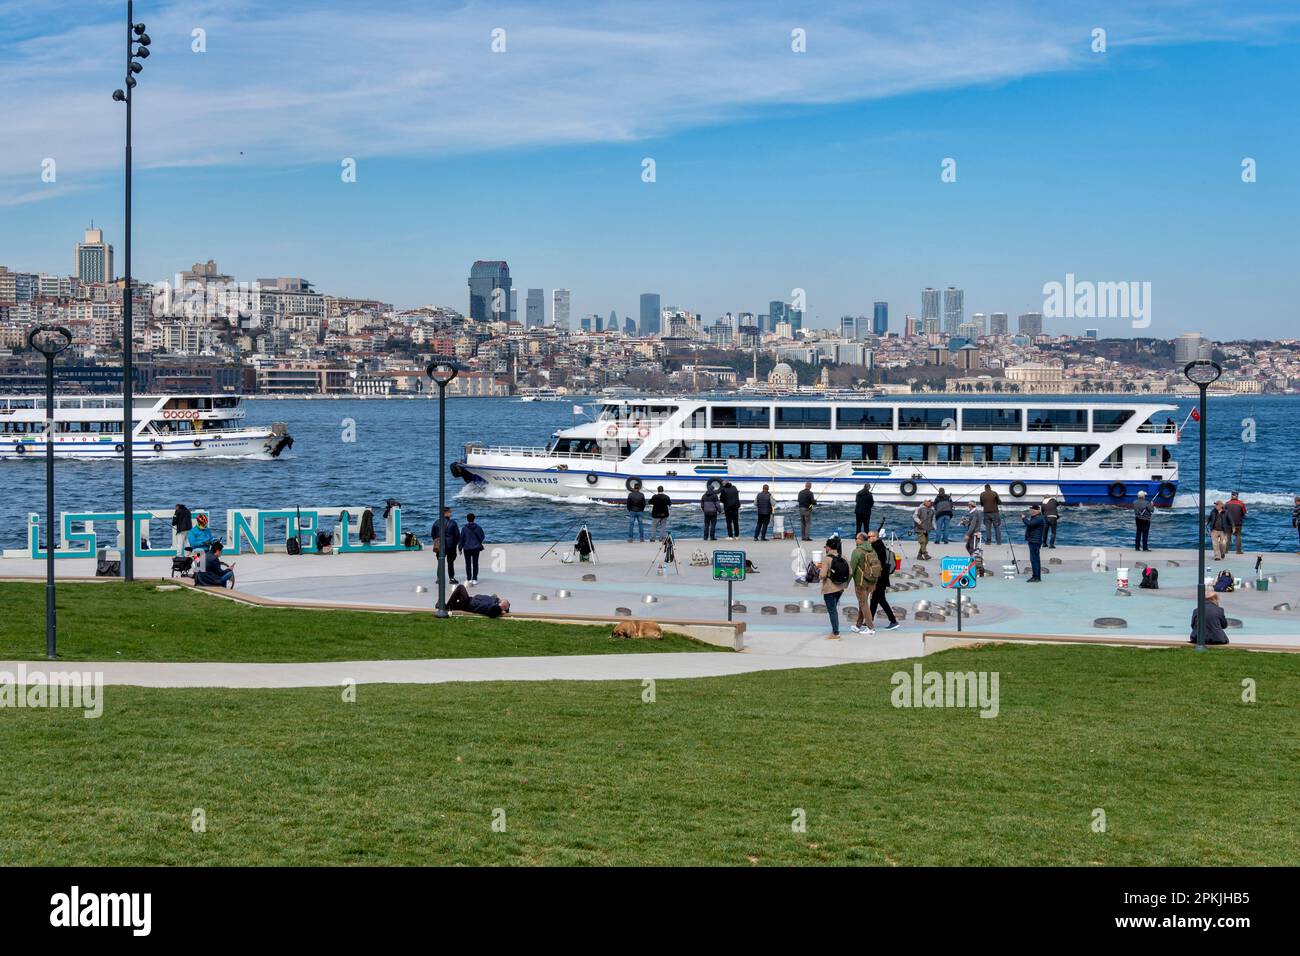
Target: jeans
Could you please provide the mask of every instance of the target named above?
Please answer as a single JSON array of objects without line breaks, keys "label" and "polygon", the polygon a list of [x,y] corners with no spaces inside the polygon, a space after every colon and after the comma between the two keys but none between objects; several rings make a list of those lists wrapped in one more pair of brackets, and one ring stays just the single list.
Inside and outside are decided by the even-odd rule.
[{"label": "jeans", "polygon": [[949,534],[949,529],[951,518],[951,514],[941,514],[936,517],[937,542],[941,544],[946,544],[950,543]]},{"label": "jeans", "polygon": [[481,553],[481,549],[463,551],[466,579],[470,581],[477,581],[478,577],[479,564],[479,560]]},{"label": "jeans", "polygon": [[1040,554],[1042,545],[1041,542],[1027,542],[1027,546],[1029,551],[1031,570],[1031,578],[1036,580],[1041,578],[1041,563]]},{"label": "jeans", "polygon": [[652,517],[652,541],[658,541],[666,534],[668,517],[665,516],[661,517]]},{"label": "jeans", "polygon": [[811,539],[811,508],[800,508],[799,512],[801,532],[801,538],[806,541]]},{"label": "jeans", "polygon": [[843,595],[844,591],[836,591],[822,594],[824,599],[831,625],[831,629],[833,634],[838,636],[840,632],[839,625],[840,624],[838,610],[839,602]]},{"label": "jeans", "polygon": [[740,536],[739,515],[739,509],[729,509],[725,509],[726,533],[728,538],[737,538]]},{"label": "jeans", "polygon": [[855,534],[865,532],[870,532],[871,514],[871,510],[864,512],[855,512]]},{"label": "jeans", "polygon": [[234,576],[234,571],[228,570],[220,573],[198,572],[195,576],[195,585],[210,587],[225,587],[227,583],[232,581]]},{"label": "jeans", "polygon": [[771,514],[758,514],[754,535],[754,540],[767,540],[767,534],[771,519]]},{"label": "jeans", "polygon": [[706,540],[716,540],[716,534],[717,514],[704,514],[704,527],[703,538]]},{"label": "jeans", "polygon": [[1137,519],[1135,523],[1136,524],[1135,543],[1135,549],[1140,551],[1149,550],[1149,534],[1151,522],[1148,520]]},{"label": "jeans", "polygon": [[883,608],[891,625],[898,622],[888,602],[886,589],[888,581],[884,578],[880,578],[877,582],[871,596],[869,608],[869,624],[873,624],[877,610]]},{"label": "jeans", "polygon": [[984,522],[984,537],[987,542],[995,539],[997,544],[1001,545],[1001,518],[1000,513],[985,513],[983,518]]},{"label": "jeans", "polygon": [[1056,545],[1057,533],[1057,528],[1059,516],[1053,515],[1045,517],[1047,531],[1046,534],[1047,539],[1046,544],[1053,549]]},{"label": "jeans", "polygon": [[629,512],[629,521],[627,537],[629,541],[633,541],[633,528],[635,527],[639,533],[640,541],[645,542],[645,536],[642,512]]}]

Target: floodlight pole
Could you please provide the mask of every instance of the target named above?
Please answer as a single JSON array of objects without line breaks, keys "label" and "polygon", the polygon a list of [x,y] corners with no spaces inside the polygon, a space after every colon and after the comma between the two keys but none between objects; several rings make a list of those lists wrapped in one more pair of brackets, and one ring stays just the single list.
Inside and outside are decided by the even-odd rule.
[{"label": "floodlight pole", "polygon": [[1184,365],[1184,373],[1188,380],[1197,385],[1199,390],[1199,457],[1198,508],[1199,517],[1198,542],[1198,562],[1196,630],[1196,651],[1203,652],[1206,646],[1206,603],[1205,592],[1206,536],[1207,392],[1209,385],[1221,375],[1222,369],[1218,364],[1207,360],[1195,360]]},{"label": "floodlight pole", "polygon": [[[53,326],[41,326],[31,330],[28,336],[29,345],[43,354],[46,362],[46,391],[45,440],[46,462],[46,515],[44,523],[46,558],[46,641],[47,659],[55,661],[57,650],[56,601],[54,535],[55,482],[54,465],[54,450],[56,429],[54,374],[55,358],[71,344],[72,336],[65,328]],[[39,339],[43,334],[57,337]]]},{"label": "floodlight pole", "polygon": [[446,589],[447,577],[446,570],[447,530],[444,513],[445,507],[446,458],[445,451],[445,396],[446,388],[459,372],[457,366],[451,362],[440,362],[435,360],[427,367],[427,374],[439,388],[439,502],[436,523],[438,530],[438,599],[434,616],[441,618],[449,617],[446,602]]}]

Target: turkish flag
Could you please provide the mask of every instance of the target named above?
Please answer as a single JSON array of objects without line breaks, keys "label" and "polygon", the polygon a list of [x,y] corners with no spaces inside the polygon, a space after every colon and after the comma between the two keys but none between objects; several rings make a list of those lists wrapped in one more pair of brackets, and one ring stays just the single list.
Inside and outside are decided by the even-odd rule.
[{"label": "turkish flag", "polygon": [[1191,412],[1191,417],[1193,421],[1199,422],[1200,418],[1199,409],[1193,408]]}]

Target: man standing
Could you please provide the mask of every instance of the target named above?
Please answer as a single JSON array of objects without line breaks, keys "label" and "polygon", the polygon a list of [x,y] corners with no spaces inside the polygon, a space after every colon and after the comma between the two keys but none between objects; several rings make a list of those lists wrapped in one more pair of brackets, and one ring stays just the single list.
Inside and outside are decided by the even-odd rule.
[{"label": "man standing", "polygon": [[1154,508],[1147,499],[1145,491],[1139,491],[1134,505],[1135,531],[1135,550],[1140,551],[1150,551],[1149,542],[1149,534],[1151,522],[1154,512]]},{"label": "man standing", "polygon": [[1239,498],[1238,492],[1233,491],[1230,498],[1225,507],[1232,524],[1232,537],[1235,541],[1235,551],[1238,555],[1243,553],[1243,543],[1242,536],[1244,519],[1247,513],[1247,508]]},{"label": "man standing", "polygon": [[773,502],[768,485],[764,484],[761,491],[757,495],[755,500],[757,519],[754,535],[754,540],[766,541],[769,526],[773,511]]},{"label": "man standing", "polygon": [[707,488],[701,499],[701,508],[704,518],[703,540],[716,540],[716,525],[719,508],[719,501],[718,496],[711,488]]},{"label": "man standing", "polygon": [[974,501],[968,503],[968,509],[962,520],[961,524],[964,530],[964,545],[968,555],[974,556],[975,548],[975,539],[980,534],[982,516]]},{"label": "man standing", "polygon": [[871,516],[874,505],[874,497],[868,484],[864,484],[861,490],[856,494],[855,507],[855,532],[866,532],[870,530]]},{"label": "man standing", "polygon": [[1041,512],[1046,524],[1046,546],[1051,549],[1056,549],[1057,526],[1059,519],[1059,502],[1055,496],[1050,496],[1042,503]]},{"label": "man standing", "polygon": [[806,482],[803,490],[798,493],[797,500],[801,529],[801,540],[806,541],[811,541],[811,519],[812,511],[816,504],[816,500],[812,490],[811,482]]},{"label": "man standing", "polygon": [[633,542],[634,538],[633,533],[635,528],[639,533],[640,541],[645,542],[643,515],[646,504],[646,499],[639,484],[629,492],[625,506],[629,516],[629,521],[627,537],[628,542]]},{"label": "man standing", "polygon": [[871,596],[881,572],[881,564],[865,532],[858,532],[856,536],[856,544],[850,559],[850,566],[858,608],[857,619],[851,630],[856,633],[876,634],[866,616],[870,606]]},{"label": "man standing", "polygon": [[478,582],[479,558],[484,547],[485,533],[481,526],[476,522],[474,513],[467,513],[466,522],[459,530],[459,542],[464,561],[466,577],[466,583],[471,586],[476,586]]},{"label": "man standing", "polygon": [[1043,542],[1046,522],[1041,513],[1040,505],[1035,504],[1030,506],[1029,513],[1022,517],[1025,527],[1025,540],[1029,551],[1031,568],[1031,575],[1027,580],[1032,583],[1041,581],[1041,561],[1040,550]]},{"label": "man standing", "polygon": [[740,498],[738,490],[731,482],[724,482],[720,493],[721,503],[725,518],[727,540],[735,540],[740,538],[739,522]]},{"label": "man standing", "polygon": [[[1291,520],[1292,526],[1297,529],[1298,534],[1300,534],[1300,496],[1296,496],[1294,499],[1294,505]],[[1300,555],[1300,550],[1296,552]]]},{"label": "man standing", "polygon": [[887,548],[877,532],[868,533],[868,540],[881,565],[880,575],[871,594],[869,606],[868,627],[873,623],[877,609],[883,607],[890,623],[883,629],[892,630],[900,627],[886,596],[893,568],[893,561]]},{"label": "man standing", "polygon": [[452,517],[452,510],[449,506],[443,508],[442,516],[434,525],[431,532],[435,553],[443,553],[445,548],[445,557],[448,577],[451,584],[455,585],[459,583],[455,576],[455,557],[459,541],[459,530],[456,522]]},{"label": "man standing", "polygon": [[980,504],[982,508],[984,524],[984,540],[991,540],[996,533],[996,544],[1001,545],[1000,496],[991,489],[991,485],[986,484],[983,491],[979,497]]},{"label": "man standing", "polygon": [[941,487],[934,500],[935,523],[938,544],[950,544],[949,533],[949,526],[952,519],[954,506],[952,498],[946,493],[945,489]]},{"label": "man standing", "polygon": [[658,486],[656,494],[651,497],[650,502],[652,522],[652,540],[657,542],[661,540],[666,532],[666,528],[670,510],[671,500],[665,493],[662,486]]},{"label": "man standing", "polygon": [[929,534],[933,529],[935,512],[931,501],[927,499],[916,509],[913,516],[915,533],[917,537],[918,545],[917,560],[929,560],[928,548]]},{"label": "man standing", "polygon": [[1229,548],[1232,534],[1232,523],[1223,501],[1215,501],[1214,508],[1207,520],[1207,526],[1211,536],[1214,558],[1217,561],[1225,558]]}]

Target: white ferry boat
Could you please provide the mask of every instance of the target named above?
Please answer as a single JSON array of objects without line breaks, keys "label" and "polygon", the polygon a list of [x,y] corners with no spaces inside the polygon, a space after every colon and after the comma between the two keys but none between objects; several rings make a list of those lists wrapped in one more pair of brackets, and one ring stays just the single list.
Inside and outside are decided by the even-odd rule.
[{"label": "white ferry boat", "polygon": [[[243,397],[219,393],[178,396],[134,395],[132,446],[133,459],[278,456],[294,442],[284,424],[244,427],[245,410],[239,406]],[[119,396],[56,396],[54,452],[60,458],[112,459],[124,456],[123,399]],[[46,452],[46,409],[44,396],[0,396],[0,458],[43,458]]]},{"label": "white ferry boat", "polygon": [[1006,499],[1040,500],[1052,494],[1068,504],[1131,505],[1140,491],[1158,507],[1171,506],[1178,488],[1178,466],[1169,449],[1180,440],[1172,404],[1017,402],[638,399],[604,402],[595,420],[557,431],[547,447],[465,445],[464,458],[451,466],[452,474],[468,482],[621,503],[631,487],[662,488],[676,502],[697,502],[704,490],[730,480],[749,504],[765,483],[778,500],[792,500],[809,481],[819,502],[851,502],[864,484],[871,486],[876,502],[914,505],[944,489],[957,500],[975,497],[987,483]]}]

